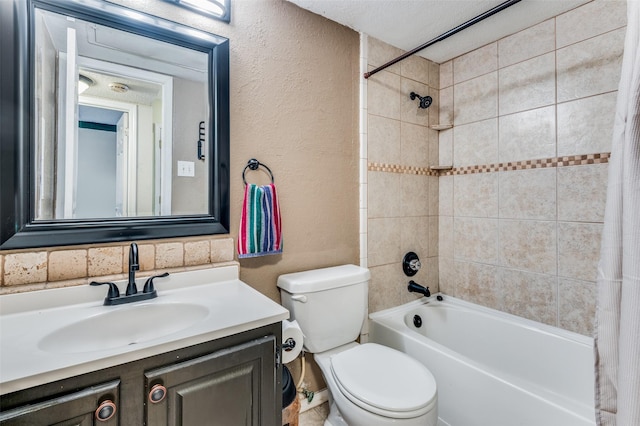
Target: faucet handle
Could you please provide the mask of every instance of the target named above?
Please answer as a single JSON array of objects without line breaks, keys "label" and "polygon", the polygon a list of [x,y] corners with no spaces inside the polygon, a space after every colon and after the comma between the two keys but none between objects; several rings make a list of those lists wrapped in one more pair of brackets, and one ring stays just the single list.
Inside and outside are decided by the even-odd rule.
[{"label": "faucet handle", "polygon": [[414,259],[409,262],[409,266],[413,271],[417,271],[421,268],[421,264],[420,260],[416,259]]},{"label": "faucet handle", "polygon": [[153,281],[156,278],[161,278],[169,276],[169,272],[165,272],[165,273],[158,275],[153,276],[147,279],[144,286],[143,291],[143,293],[151,293],[155,292]]},{"label": "faucet handle", "polygon": [[403,258],[402,266],[404,271],[405,275],[410,277],[416,275],[422,266],[418,256],[415,252],[407,252]]},{"label": "faucet handle", "polygon": [[92,286],[108,285],[109,287],[108,293],[107,295],[107,299],[111,299],[118,298],[120,295],[118,287],[113,283],[111,282],[99,282],[93,281],[89,284]]}]

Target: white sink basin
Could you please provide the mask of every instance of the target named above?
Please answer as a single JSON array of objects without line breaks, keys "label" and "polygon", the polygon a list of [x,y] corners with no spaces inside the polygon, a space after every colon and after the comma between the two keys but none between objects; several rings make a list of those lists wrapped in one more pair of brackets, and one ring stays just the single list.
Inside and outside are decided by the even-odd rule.
[{"label": "white sink basin", "polygon": [[[106,288],[86,285],[4,295],[0,295],[0,395],[58,380],[215,340],[279,322],[290,316],[286,309],[239,280],[237,265],[174,273],[155,284],[158,298],[113,306],[103,306]],[[123,294],[127,284],[124,280],[116,283]]]},{"label": "white sink basin", "polygon": [[132,345],[169,335],[185,329],[202,320],[208,315],[209,309],[202,305],[183,303],[169,303],[157,304],[150,303],[146,304],[133,304],[77,321],[44,336],[38,343],[38,347],[45,351],[57,353],[74,353],[98,351]]}]

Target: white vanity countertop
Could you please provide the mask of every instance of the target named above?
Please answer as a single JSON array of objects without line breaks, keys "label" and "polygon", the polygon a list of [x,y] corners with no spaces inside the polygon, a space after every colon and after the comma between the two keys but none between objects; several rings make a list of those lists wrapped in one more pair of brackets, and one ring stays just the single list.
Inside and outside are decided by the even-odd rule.
[{"label": "white vanity countertop", "polygon": [[[93,287],[88,285],[0,296],[0,395],[174,350],[236,334],[287,319],[290,313],[284,308],[238,279],[238,266],[226,266],[212,269],[175,273],[167,277],[153,280],[159,296],[155,299],[114,306],[103,306],[108,286]],[[138,307],[151,304],[183,305],[187,306],[196,305],[204,313],[186,328],[116,347],[75,350],[42,348],[47,336],[83,320],[106,314],[117,320],[120,312],[125,319]],[[98,321],[90,321],[98,335],[101,327],[110,327]],[[137,280],[138,291],[142,291],[144,278]],[[122,295],[127,283],[117,282]],[[154,324],[135,325],[143,331]],[[170,316],[163,321],[172,322]]]}]

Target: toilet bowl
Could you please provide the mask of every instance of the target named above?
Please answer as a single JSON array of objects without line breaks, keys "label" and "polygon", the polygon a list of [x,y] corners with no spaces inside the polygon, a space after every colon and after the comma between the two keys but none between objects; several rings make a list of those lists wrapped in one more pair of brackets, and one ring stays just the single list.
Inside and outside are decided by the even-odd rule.
[{"label": "toilet bowl", "polygon": [[370,274],[368,270],[354,265],[343,265],[335,267],[282,275],[278,279],[278,286],[281,290],[282,304],[290,311],[291,319],[297,320],[304,335],[304,346],[314,357],[322,372],[329,391],[330,412],[324,426],[437,426],[437,387],[434,377],[425,366],[402,352],[374,343],[356,344],[366,317],[367,307],[367,290]]},{"label": "toilet bowl", "polygon": [[330,394],[330,414],[324,426],[435,426],[437,422],[437,391],[434,377],[424,366],[412,358],[396,350],[373,343],[362,344],[352,343],[326,352],[313,355],[322,372]]}]

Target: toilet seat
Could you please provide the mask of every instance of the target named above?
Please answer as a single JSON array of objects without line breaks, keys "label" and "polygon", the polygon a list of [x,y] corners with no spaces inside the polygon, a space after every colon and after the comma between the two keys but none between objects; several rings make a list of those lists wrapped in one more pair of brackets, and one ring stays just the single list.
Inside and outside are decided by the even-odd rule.
[{"label": "toilet seat", "polygon": [[350,401],[363,409],[382,416],[396,418],[410,418],[420,416],[431,410],[435,402],[437,389],[434,377],[421,363],[405,354],[390,348],[374,343],[366,343],[331,356],[331,373],[340,390]]}]

